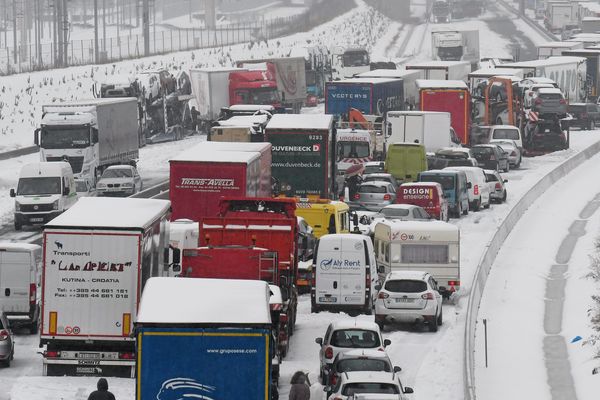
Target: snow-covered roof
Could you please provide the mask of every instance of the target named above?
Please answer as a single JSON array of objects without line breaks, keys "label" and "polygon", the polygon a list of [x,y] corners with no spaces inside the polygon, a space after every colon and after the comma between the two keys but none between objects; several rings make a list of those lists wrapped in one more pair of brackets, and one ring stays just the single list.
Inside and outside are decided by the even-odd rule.
[{"label": "snow-covered roof", "polygon": [[466,61],[443,61],[438,60],[434,61],[429,61],[417,63],[409,64],[411,65],[406,65],[406,69],[443,69],[450,66],[461,65],[470,65],[470,62]]},{"label": "snow-covered roof", "polygon": [[190,70],[190,73],[195,72],[209,72],[207,73],[216,72],[226,72],[239,71],[243,71],[244,69],[243,68],[231,67],[210,67],[206,68],[195,68]]},{"label": "snow-covered roof", "polygon": [[518,62],[503,64],[504,67],[529,68],[535,68],[548,66],[553,65],[561,65],[567,63],[580,63],[586,60],[584,57],[570,56],[553,56],[546,59],[538,60],[534,60]]},{"label": "snow-covered roof", "polygon": [[345,384],[352,383],[384,383],[393,385],[398,387],[398,381],[394,373],[390,372],[376,371],[350,371],[344,373],[343,381]]},{"label": "snow-covered roof", "polygon": [[203,143],[172,158],[169,162],[179,162],[183,161],[194,162],[232,163],[249,164],[260,157],[260,153],[251,151],[233,151],[217,150],[203,147]]},{"label": "snow-covered roof", "polygon": [[457,89],[467,89],[468,87],[464,81],[456,80],[429,80],[417,79],[416,84],[419,89],[436,89],[440,88]]},{"label": "snow-covered roof", "polygon": [[424,276],[426,275],[426,271],[404,270],[396,270],[398,271],[393,271],[388,274],[386,278],[386,280],[391,279],[408,279],[423,280]]},{"label": "snow-covered roof", "polygon": [[248,280],[156,277],[149,279],[144,287],[136,323],[163,324],[230,324],[237,325],[260,324],[270,324],[269,291],[268,285],[265,281]]},{"label": "snow-covered roof", "polygon": [[333,116],[326,114],[275,114],[270,120],[266,128],[267,130],[272,129],[300,129],[304,130],[308,129],[321,130],[330,130],[333,124]]},{"label": "snow-covered roof", "polygon": [[346,84],[367,83],[378,84],[382,83],[395,82],[402,78],[378,77],[358,77],[356,78],[351,78],[332,82],[328,82],[329,85]]},{"label": "snow-covered roof", "polygon": [[489,77],[498,76],[502,75],[505,76],[509,76],[514,75],[520,73],[522,74],[522,70],[518,68],[503,68],[500,67],[496,68],[485,68],[479,69],[468,74],[468,78]]},{"label": "snow-covered roof", "polygon": [[233,105],[228,107],[229,110],[234,111],[257,111],[261,110],[270,111],[274,111],[275,107],[271,105],[265,105],[243,104],[236,104],[238,105]]},{"label": "snow-covered roof", "polygon": [[371,186],[382,187],[384,186],[386,187],[391,184],[390,183],[389,181],[378,181],[374,180],[376,181],[369,181],[361,183],[360,186]]},{"label": "snow-covered roof", "polygon": [[504,129],[519,130],[519,128],[515,126],[511,125],[492,125],[491,124],[490,129]]},{"label": "snow-covered roof", "polygon": [[258,152],[262,153],[271,150],[271,143],[267,142],[215,142],[209,141],[207,142],[201,142],[189,150],[195,149],[201,152],[233,152],[237,151],[246,152]]},{"label": "snow-covered roof", "polygon": [[373,359],[390,359],[387,353],[376,349],[370,348],[366,348],[364,349],[354,349],[342,352],[338,354],[338,360],[351,358],[366,357]]},{"label": "snow-covered roof", "polygon": [[419,70],[394,69],[375,69],[377,70],[367,71],[356,75],[356,77],[361,78],[403,78],[409,76],[419,75],[423,73]]},{"label": "snow-covered roof", "polygon": [[407,232],[416,232],[443,233],[459,233],[459,228],[455,225],[443,221],[435,220],[409,220],[387,219],[379,222],[378,227],[380,224],[387,225],[393,235],[396,231],[400,233]]},{"label": "snow-covered roof", "polygon": [[220,126],[239,127],[251,127],[256,124],[265,124],[268,120],[268,116],[263,114],[258,115],[240,116],[234,116],[226,120],[221,120],[217,121]]},{"label": "snow-covered roof", "polygon": [[[344,318],[346,319],[336,320],[332,322],[332,326],[333,330],[349,329],[358,328],[356,329],[370,330],[380,332],[379,326],[375,322],[354,318]],[[321,239],[328,237],[333,235],[325,235]],[[356,236],[360,235],[350,234]]]},{"label": "snow-covered roof", "polygon": [[25,252],[41,250],[41,246],[34,244],[22,242],[14,242],[0,241],[0,252],[4,251]]},{"label": "snow-covered roof", "polygon": [[405,187],[416,187],[414,186],[423,187],[439,186],[441,189],[441,184],[436,182],[411,182],[409,183],[404,183],[400,185],[400,188]]},{"label": "snow-covered roof", "polygon": [[392,177],[392,174],[388,173],[380,172],[376,172],[376,173],[363,174],[363,179],[374,177],[379,178],[388,178]]},{"label": "snow-covered roof", "polygon": [[562,92],[560,89],[552,87],[542,87],[538,89],[538,94],[561,94],[562,96]]},{"label": "snow-covered roof", "polygon": [[71,166],[68,162],[58,161],[60,162],[53,161],[55,162],[38,162],[26,164],[22,167],[18,177],[27,177],[50,176],[54,176],[59,177],[63,174],[71,170]]},{"label": "snow-covered roof", "polygon": [[278,286],[270,284],[269,283],[270,296],[269,300],[269,304],[282,304],[283,302],[282,293],[281,295],[281,290]]},{"label": "snow-covered roof", "polygon": [[162,215],[169,211],[171,203],[167,200],[130,198],[82,197],[72,207],[45,225],[45,228],[77,227],[107,229],[135,229],[146,228]]},{"label": "snow-covered roof", "polygon": [[582,45],[577,43],[579,42],[572,42],[554,41],[550,41],[541,44],[537,46],[539,50],[539,48],[570,48],[578,46]]},{"label": "snow-covered roof", "polygon": [[[98,98],[82,100],[77,100],[65,102],[59,102],[42,106],[45,112],[60,112],[66,111],[65,108],[70,107],[93,107],[98,105],[109,104],[116,104],[132,102],[132,101],[137,102],[136,98],[129,97],[121,98]],[[58,111],[54,111],[54,109],[60,110]]]}]

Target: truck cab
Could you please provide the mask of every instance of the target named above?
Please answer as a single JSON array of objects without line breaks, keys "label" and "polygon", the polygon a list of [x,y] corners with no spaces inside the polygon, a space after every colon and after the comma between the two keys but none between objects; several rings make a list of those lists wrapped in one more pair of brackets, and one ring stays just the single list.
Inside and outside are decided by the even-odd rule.
[{"label": "truck cab", "polygon": [[39,225],[48,222],[68,209],[77,201],[77,195],[74,176],[70,165],[66,162],[38,162],[24,165],[21,170],[16,190],[11,188],[10,196],[15,198],[14,229],[19,230],[25,225]]},{"label": "truck cab", "polygon": [[280,108],[282,100],[279,95],[274,67],[271,63],[266,63],[264,71],[255,66],[265,65],[260,63],[252,66],[256,69],[250,69],[231,72],[229,76],[229,92],[230,106],[239,104],[270,105]]},{"label": "truck cab", "polygon": [[350,78],[357,74],[371,70],[370,69],[370,60],[368,52],[365,48],[355,46],[351,46],[347,48],[336,48],[333,53],[331,65],[332,65],[332,80],[340,80]]},{"label": "truck cab", "polygon": [[313,229],[314,234],[317,239],[327,234],[340,233],[350,233],[350,210],[348,205],[344,202],[321,199],[298,198],[296,211],[296,215],[304,218]]},{"label": "truck cab", "polygon": [[371,132],[367,130],[353,129],[338,129],[336,136],[336,154],[337,170],[338,174],[345,172],[351,165],[360,165],[373,160],[373,145],[371,142]]}]

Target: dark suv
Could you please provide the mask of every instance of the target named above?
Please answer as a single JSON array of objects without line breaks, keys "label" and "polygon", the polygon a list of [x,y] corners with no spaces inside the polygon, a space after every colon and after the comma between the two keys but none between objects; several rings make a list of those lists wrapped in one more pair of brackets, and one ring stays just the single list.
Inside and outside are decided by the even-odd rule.
[{"label": "dark suv", "polygon": [[471,153],[477,161],[479,166],[485,169],[489,169],[498,171],[501,170],[507,173],[510,169],[508,156],[500,146],[493,144],[482,144],[471,147]]},{"label": "dark suv", "polygon": [[600,109],[598,105],[591,103],[571,103],[568,108],[568,112],[573,115],[573,120],[570,121],[570,127],[578,127],[581,129],[588,129],[592,130],[595,129],[596,125],[600,120]]}]

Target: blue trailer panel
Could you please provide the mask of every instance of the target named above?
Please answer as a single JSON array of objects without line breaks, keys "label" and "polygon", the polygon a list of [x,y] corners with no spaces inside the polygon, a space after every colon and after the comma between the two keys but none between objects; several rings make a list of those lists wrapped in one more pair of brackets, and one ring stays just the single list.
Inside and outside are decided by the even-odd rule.
[{"label": "blue trailer panel", "polygon": [[161,328],[141,326],[138,331],[136,400],[154,399],[165,400],[189,398],[210,399],[240,399],[269,400],[270,376],[270,333],[268,329]]},{"label": "blue trailer panel", "polygon": [[359,110],[366,115],[382,115],[388,111],[399,111],[403,109],[404,102],[403,93],[403,79],[367,78],[356,78],[343,81],[326,82],[326,91],[325,114],[341,115],[347,114],[350,108],[354,108]]}]

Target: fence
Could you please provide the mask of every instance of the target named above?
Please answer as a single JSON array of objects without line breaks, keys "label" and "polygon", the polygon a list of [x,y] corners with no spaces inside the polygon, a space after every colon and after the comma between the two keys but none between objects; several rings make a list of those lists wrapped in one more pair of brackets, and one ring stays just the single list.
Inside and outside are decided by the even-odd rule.
[{"label": "fence", "polygon": [[[330,0],[325,9],[314,7],[302,13],[287,17],[225,25],[212,29],[188,29],[174,28],[166,30],[156,31],[151,27],[150,36],[150,56],[180,51],[204,48],[227,46],[246,42],[267,40],[301,31],[305,31],[330,19],[353,7],[355,3],[351,0]],[[94,40],[70,40],[66,47],[66,65],[61,65],[56,58],[56,45],[52,43],[41,44],[37,50],[34,44],[16,47],[18,62],[15,62],[15,47],[0,48],[0,76],[32,71],[43,70],[60,67],[114,62],[144,56],[144,40],[142,34],[136,35],[123,35],[99,40],[99,60],[95,59]]]}]

